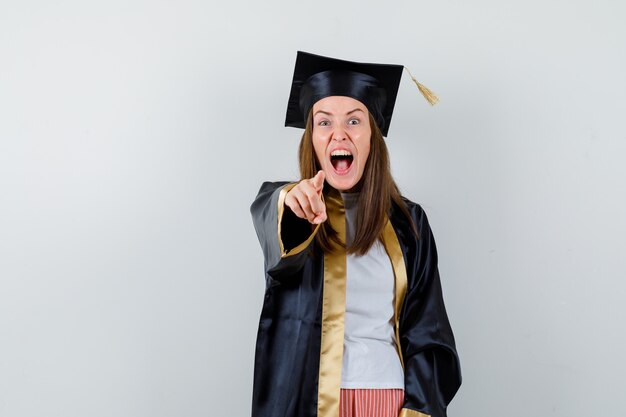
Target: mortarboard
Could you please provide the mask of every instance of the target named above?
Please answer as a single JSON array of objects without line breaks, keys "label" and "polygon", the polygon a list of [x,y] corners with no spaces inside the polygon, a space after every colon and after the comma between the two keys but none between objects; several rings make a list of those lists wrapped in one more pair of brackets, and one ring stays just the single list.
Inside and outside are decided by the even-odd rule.
[{"label": "mortarboard", "polygon": [[[374,118],[383,135],[387,136],[404,66],[391,64],[361,63],[336,59],[298,51],[286,116],[285,126],[304,128],[308,114],[314,103],[326,97],[333,96],[347,96],[358,100],[366,106]],[[430,103],[434,104],[438,99],[411,75],[412,79]]]}]

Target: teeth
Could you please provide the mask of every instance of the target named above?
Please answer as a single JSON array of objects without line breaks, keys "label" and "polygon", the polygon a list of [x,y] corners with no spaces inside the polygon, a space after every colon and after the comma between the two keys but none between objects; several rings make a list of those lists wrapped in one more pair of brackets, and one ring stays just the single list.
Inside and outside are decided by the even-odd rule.
[{"label": "teeth", "polygon": [[349,151],[345,150],[336,150],[331,153],[331,156],[350,156],[352,155]]}]

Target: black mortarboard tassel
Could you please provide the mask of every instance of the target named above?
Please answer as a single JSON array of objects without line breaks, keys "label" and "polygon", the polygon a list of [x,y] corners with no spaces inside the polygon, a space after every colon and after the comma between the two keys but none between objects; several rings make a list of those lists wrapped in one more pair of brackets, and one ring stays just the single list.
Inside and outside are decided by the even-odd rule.
[{"label": "black mortarboard tassel", "polygon": [[373,116],[384,137],[386,136],[389,128],[403,69],[403,65],[360,63],[335,59],[298,51],[291,91],[288,104],[285,126],[304,128],[308,114],[314,103],[328,96],[347,96],[361,101]]}]

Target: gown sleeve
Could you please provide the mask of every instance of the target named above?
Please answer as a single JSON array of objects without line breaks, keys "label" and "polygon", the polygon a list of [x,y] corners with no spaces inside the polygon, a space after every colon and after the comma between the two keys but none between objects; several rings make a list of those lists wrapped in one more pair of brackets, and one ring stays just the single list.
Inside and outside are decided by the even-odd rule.
[{"label": "gown sleeve", "polygon": [[426,215],[419,205],[415,205],[411,211],[419,233],[414,259],[407,259],[414,276],[409,278],[409,284],[400,323],[401,342],[405,367],[405,402],[399,417],[445,417],[447,406],[455,395],[461,383],[460,367],[454,339],[445,308],[437,263],[437,253],[434,239]]},{"label": "gown sleeve", "polygon": [[288,278],[303,267],[308,253],[320,225],[313,226],[306,220],[298,218],[284,203],[287,192],[296,185],[296,183],[274,182],[264,182],[261,187],[258,194],[250,208],[254,226],[264,255],[266,275],[277,281]]}]

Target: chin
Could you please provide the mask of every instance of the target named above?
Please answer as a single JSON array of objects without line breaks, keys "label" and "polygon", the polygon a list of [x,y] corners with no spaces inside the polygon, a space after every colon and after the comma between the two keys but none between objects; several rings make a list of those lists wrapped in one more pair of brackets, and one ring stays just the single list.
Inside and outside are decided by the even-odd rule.
[{"label": "chin", "polygon": [[350,192],[359,191],[363,182],[357,180],[351,179],[342,179],[338,181],[334,178],[329,178],[327,177],[326,181],[335,189],[341,192]]}]

